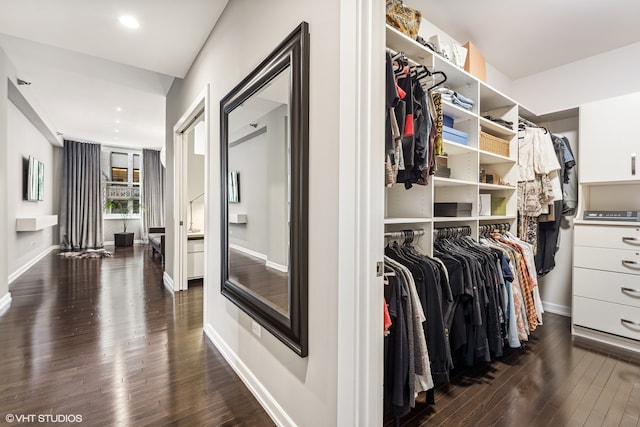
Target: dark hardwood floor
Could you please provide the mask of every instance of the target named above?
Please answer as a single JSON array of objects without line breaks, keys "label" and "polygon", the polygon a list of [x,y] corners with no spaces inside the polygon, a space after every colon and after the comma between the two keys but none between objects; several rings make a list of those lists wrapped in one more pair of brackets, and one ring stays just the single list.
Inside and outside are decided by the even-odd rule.
[{"label": "dark hardwood floor", "polygon": [[[160,261],[152,259],[149,249],[139,246],[132,248],[117,248],[114,259],[64,259],[50,254],[11,285],[13,301],[9,310],[0,317],[0,421],[8,414],[82,415],[84,426],[161,426],[166,425],[197,426],[274,425],[268,416],[202,332],[202,287],[191,281],[189,291],[172,296],[163,288]],[[571,344],[569,319],[546,313],[543,324],[522,349],[508,351],[502,358],[490,364],[454,371],[450,385],[436,389],[436,405],[420,404],[402,420],[402,425],[489,426],[640,426],[640,358],[617,357]],[[385,425],[392,425],[392,418],[387,414]],[[2,423],[6,425],[35,425],[27,423]],[[68,422],[49,425],[73,425]]]},{"label": "dark hardwood floor", "polygon": [[[202,332],[202,287],[192,283],[188,291],[173,296],[163,288],[161,262],[153,259],[149,248],[137,246],[133,248],[115,248],[115,257],[102,259],[65,259],[52,254],[39,262],[11,285],[12,305],[0,318],[0,418],[4,426],[6,415],[52,414],[57,415],[82,415],[83,425],[98,426],[153,426],[172,425],[199,426],[274,425],[270,418]],[[56,423],[51,425],[73,425],[73,423]]]},{"label": "dark hardwood floor", "polygon": [[[572,344],[569,318],[546,313],[544,317],[544,325],[538,327],[522,349],[508,350],[504,356],[492,363],[454,371],[449,386],[437,386],[435,394],[436,404],[432,406],[419,402],[410,414],[401,419],[401,425],[412,426],[432,425],[459,426],[640,426],[640,360],[639,356],[619,357]],[[393,415],[387,412],[385,425],[393,425]]]}]

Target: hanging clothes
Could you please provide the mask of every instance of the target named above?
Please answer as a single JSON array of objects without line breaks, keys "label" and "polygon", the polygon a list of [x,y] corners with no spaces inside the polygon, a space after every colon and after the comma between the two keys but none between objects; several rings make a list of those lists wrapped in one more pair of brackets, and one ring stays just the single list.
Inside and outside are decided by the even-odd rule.
[{"label": "hanging clothes", "polygon": [[409,269],[389,257],[385,256],[385,268],[389,269],[392,274],[388,275],[389,285],[385,287],[385,300],[389,302],[389,314],[391,318],[391,325],[389,329],[389,334],[385,339],[385,394],[392,406],[396,416],[400,417],[409,412],[411,408],[415,407],[415,397],[419,392],[428,390],[433,388],[430,363],[423,323],[426,319],[418,294],[413,276]]},{"label": "hanging clothes", "polygon": [[526,127],[521,130],[525,133],[519,140],[518,165],[519,169],[518,190],[518,235],[534,246],[534,251],[537,252],[538,244],[538,218],[543,214],[550,214],[549,206],[554,204],[554,201],[562,200],[562,187],[558,173],[560,166],[556,156],[550,134],[545,128]]},{"label": "hanging clothes", "polygon": [[[575,171],[576,162],[567,139],[556,135],[551,135],[552,142],[556,158],[560,167],[558,175],[563,197],[559,200],[555,198],[549,215],[542,215],[538,218],[537,241],[537,250],[535,256],[536,271],[539,276],[544,276],[555,268],[555,256],[559,248],[559,241],[561,221],[562,217],[573,212],[577,204],[577,185]],[[570,174],[573,169],[574,180],[572,184]]]},{"label": "hanging clothes", "polygon": [[478,243],[469,237],[435,238],[433,258],[422,254],[410,242],[389,244],[385,249],[385,299],[390,320],[389,332],[385,337],[385,402],[392,407],[396,419],[405,415],[415,406],[415,397],[422,391],[427,391],[428,403],[434,404],[433,391],[434,384],[449,383],[449,372],[456,366],[470,366],[477,363],[485,363],[503,355],[505,347],[518,348],[542,322],[542,306],[538,292],[532,246],[507,232],[486,234]]},{"label": "hanging clothes", "polygon": [[[438,114],[432,97],[423,87],[419,79],[419,74],[412,70],[406,57],[401,54],[392,56],[388,51],[386,55],[385,109],[385,185],[389,187],[402,183],[409,190],[414,184],[427,185],[436,168],[435,155],[442,152],[441,130],[438,134]],[[440,127],[442,123],[442,112],[440,107]]]}]

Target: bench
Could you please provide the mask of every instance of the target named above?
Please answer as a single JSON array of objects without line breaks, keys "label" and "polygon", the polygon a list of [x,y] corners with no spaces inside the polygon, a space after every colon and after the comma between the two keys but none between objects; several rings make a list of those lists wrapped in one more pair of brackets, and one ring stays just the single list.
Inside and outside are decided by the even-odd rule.
[{"label": "bench", "polygon": [[160,255],[162,263],[164,264],[165,244],[165,227],[149,227],[148,234],[148,240],[152,248],[152,255],[153,257],[156,253]]}]

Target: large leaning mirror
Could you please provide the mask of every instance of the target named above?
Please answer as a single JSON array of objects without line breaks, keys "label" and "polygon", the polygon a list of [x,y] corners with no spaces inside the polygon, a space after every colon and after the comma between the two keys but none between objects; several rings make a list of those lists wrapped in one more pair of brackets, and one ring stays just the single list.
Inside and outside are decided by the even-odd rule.
[{"label": "large leaning mirror", "polygon": [[308,148],[308,108],[309,42],[308,23],[302,23],[249,75],[232,90],[221,102],[221,132],[222,280],[221,293],[302,357],[308,355],[307,338],[308,300],[307,296]]}]

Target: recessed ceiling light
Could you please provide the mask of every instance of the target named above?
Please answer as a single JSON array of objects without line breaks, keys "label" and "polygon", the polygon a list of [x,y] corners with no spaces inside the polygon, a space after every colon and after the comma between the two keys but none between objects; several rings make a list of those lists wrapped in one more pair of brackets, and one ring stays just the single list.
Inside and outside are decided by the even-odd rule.
[{"label": "recessed ceiling light", "polygon": [[120,122],[120,120],[118,119],[114,122],[117,124],[121,123]]},{"label": "recessed ceiling light", "polygon": [[116,135],[116,137],[114,137],[114,140],[118,140],[119,139]]},{"label": "recessed ceiling light", "polygon": [[115,129],[115,133],[119,133],[119,129]]},{"label": "recessed ceiling light", "polygon": [[124,26],[128,28],[135,29],[139,28],[140,25],[138,21],[135,17],[128,15],[124,15],[119,17],[119,22]]},{"label": "recessed ceiling light", "polygon": [[122,110],[122,108],[118,106],[116,107],[116,111],[121,112]]}]

